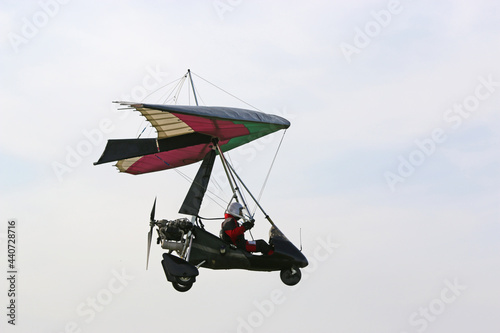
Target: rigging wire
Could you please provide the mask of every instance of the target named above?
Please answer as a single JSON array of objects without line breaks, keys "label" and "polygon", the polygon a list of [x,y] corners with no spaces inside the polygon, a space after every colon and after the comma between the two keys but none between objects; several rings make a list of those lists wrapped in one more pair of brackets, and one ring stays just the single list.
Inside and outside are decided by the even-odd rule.
[{"label": "rigging wire", "polygon": [[[194,179],[193,179],[177,169],[178,168],[174,168],[173,170],[187,181],[190,183],[193,183]],[[223,202],[226,202],[226,200],[222,198],[207,188],[207,192]],[[220,207],[224,209],[225,207],[214,199],[214,198],[207,194],[206,196],[216,204]],[[169,166],[171,165],[155,153],[155,157],[156,157],[164,163]],[[200,185],[199,182],[198,185]]]},{"label": "rigging wire", "polygon": [[219,183],[216,178],[213,178],[211,177],[210,181],[214,183],[214,185],[219,191],[224,193],[224,189]]},{"label": "rigging wire", "polygon": [[258,111],[262,111],[256,107],[248,103],[234,95],[223,89],[214,84],[200,76],[193,72],[190,72],[195,75],[199,78],[210,84],[220,90],[224,92],[234,98],[251,107]]},{"label": "rigging wire", "polygon": [[162,97],[166,95],[165,99],[163,101],[164,104],[166,104],[171,100],[173,99],[175,102],[176,97],[175,94],[172,98],[171,96],[175,93],[173,92],[178,91],[179,84],[181,87],[186,77],[185,75],[175,81],[178,83],[169,91],[163,95],[162,96]]},{"label": "rigging wire", "polygon": [[200,92],[198,90],[197,92],[197,96],[201,101],[202,102],[201,105],[207,105],[204,101],[202,97],[201,96]]},{"label": "rigging wire", "polygon": [[[285,129],[283,134],[276,151],[269,169],[264,181],[264,182],[258,196],[257,200],[258,202],[260,201],[263,194],[263,192],[267,184],[270,174],[275,162],[277,156],[282,144],[284,137],[286,133],[287,129]],[[257,209],[257,205],[255,205],[252,215],[254,215]]]},{"label": "rigging wire", "polygon": [[[149,97],[160,90],[165,88],[174,83],[176,83],[176,85],[170,90],[166,93],[161,96],[160,95],[159,101],[160,100],[164,97],[163,96],[167,95],[167,96],[163,101],[163,103],[167,103],[170,99],[169,99],[172,94],[176,91],[177,91],[177,96],[180,91],[182,88],[184,80],[185,81],[187,74],[186,74],[181,77],[175,80],[170,82],[165,85],[161,86],[150,93],[144,97],[141,101],[142,102],[146,100]],[[148,126],[146,125],[142,130],[138,136],[137,138],[140,138]],[[176,103],[177,98],[174,94],[173,99]]]},{"label": "rigging wire", "polygon": [[186,74],[182,79],[179,85],[178,86],[177,92],[176,93],[174,97],[173,98],[176,105],[177,103],[179,98],[180,92],[182,88],[184,83],[185,83],[187,76]]},{"label": "rigging wire", "polygon": [[[214,199],[216,198],[225,203],[227,201],[209,189],[208,190],[208,185],[206,190],[207,191],[206,195],[209,199],[220,207],[224,209],[225,207],[219,202]],[[187,181],[192,184],[193,183],[193,179],[180,171],[177,168],[173,169]],[[198,185],[200,185],[199,182]]]},{"label": "rigging wire", "polygon": [[[165,88],[172,84],[181,80],[183,78],[181,77],[168,83],[162,86],[161,86],[150,93],[144,97],[141,101],[141,102],[145,100],[152,95],[160,90]],[[158,99],[161,100],[161,99],[162,98]],[[174,88],[175,90],[175,87]]]}]

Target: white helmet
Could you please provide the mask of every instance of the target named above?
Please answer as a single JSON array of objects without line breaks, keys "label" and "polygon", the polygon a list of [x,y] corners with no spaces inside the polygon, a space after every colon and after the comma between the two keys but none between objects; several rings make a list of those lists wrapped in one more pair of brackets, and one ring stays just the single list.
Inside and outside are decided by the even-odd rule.
[{"label": "white helmet", "polygon": [[230,204],[228,210],[227,208],[227,213],[235,217],[243,218],[242,214],[241,210],[244,208],[241,204],[237,202],[234,202]]}]

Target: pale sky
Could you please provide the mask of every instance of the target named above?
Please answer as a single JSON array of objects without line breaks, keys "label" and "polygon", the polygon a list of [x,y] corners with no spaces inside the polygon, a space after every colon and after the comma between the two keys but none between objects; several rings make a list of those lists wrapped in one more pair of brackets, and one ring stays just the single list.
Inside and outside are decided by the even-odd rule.
[{"label": "pale sky", "polygon": [[[202,332],[303,332],[381,333],[448,332],[500,332],[499,164],[500,46],[500,6],[497,1],[375,1],[249,1],[237,0],[183,1],[4,1],[0,5],[1,102],[0,141],[0,263],[7,278],[7,231],[9,219],[16,219],[17,248],[16,327],[8,324],[8,280],[0,279],[1,332],[136,332],[143,331]],[[153,244],[148,272],[145,268],[149,212],[157,196],[157,218],[175,219],[190,183],[173,170],[138,176],[118,173],[112,164],[94,166],[109,139],[135,138],[147,124],[137,112],[117,111],[113,100],[137,101],[184,75],[188,69],[267,113],[282,115],[291,122],[260,203],[281,229],[298,246],[301,229],[303,251],[310,263],[297,287],[283,285],[277,272],[217,271],[202,269],[191,291],[178,293],[166,279],[160,263],[162,250]],[[258,194],[283,132],[232,151],[230,157],[248,186]],[[195,76],[194,80],[204,105],[246,106]],[[231,194],[223,180],[221,165],[216,163],[211,190],[229,200]],[[206,197],[200,214],[211,217],[222,216],[224,209]],[[258,214],[253,236],[266,239],[269,224]],[[161,91],[148,97],[147,102],[162,103]],[[206,227],[217,235],[220,222],[206,222]],[[179,170],[193,178],[197,164]],[[147,127],[145,135],[154,137],[154,130]]]}]

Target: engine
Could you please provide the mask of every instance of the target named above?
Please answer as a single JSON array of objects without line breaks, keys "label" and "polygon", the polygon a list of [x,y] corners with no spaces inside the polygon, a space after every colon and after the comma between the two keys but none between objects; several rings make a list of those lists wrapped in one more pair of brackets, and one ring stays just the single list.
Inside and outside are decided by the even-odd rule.
[{"label": "engine", "polygon": [[172,221],[168,220],[161,220],[157,222],[158,228],[158,243],[162,242],[161,243],[162,248],[174,251],[182,252],[185,247],[186,237],[188,233],[193,227],[193,223],[185,218],[181,218]]}]

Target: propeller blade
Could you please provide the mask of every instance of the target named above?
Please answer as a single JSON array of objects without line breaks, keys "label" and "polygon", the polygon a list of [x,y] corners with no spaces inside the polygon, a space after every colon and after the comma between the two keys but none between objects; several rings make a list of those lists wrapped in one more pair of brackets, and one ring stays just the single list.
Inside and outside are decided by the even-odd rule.
[{"label": "propeller blade", "polygon": [[154,221],[155,214],[156,200],[156,196],[154,202],[154,203],[151,213],[150,217],[150,221]]},{"label": "propeller blade", "polygon": [[156,196],[154,202],[150,216],[150,230],[148,234],[147,256],[146,271],[148,268],[149,260],[151,244],[152,240],[152,236],[153,230],[155,223],[155,218],[154,220],[155,214],[156,200]]},{"label": "propeller blade", "polygon": [[152,239],[153,226],[151,226],[151,228],[148,234],[148,241],[147,254],[147,258],[146,271],[148,268],[150,252],[151,245]]}]

